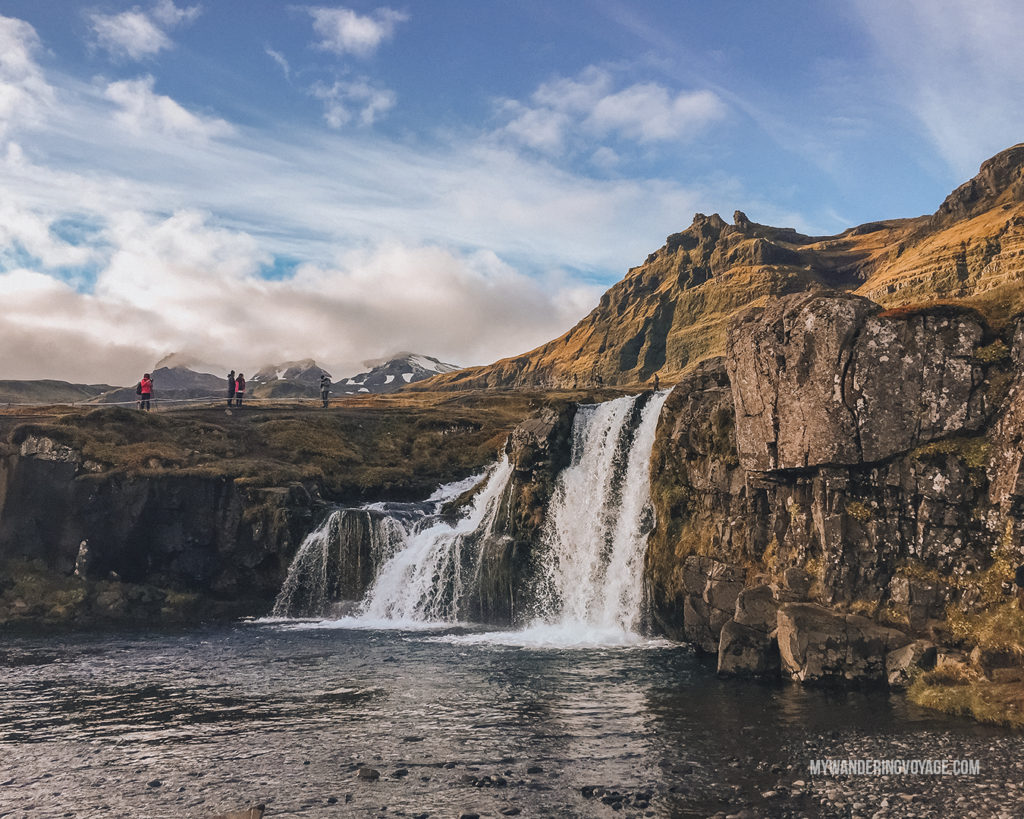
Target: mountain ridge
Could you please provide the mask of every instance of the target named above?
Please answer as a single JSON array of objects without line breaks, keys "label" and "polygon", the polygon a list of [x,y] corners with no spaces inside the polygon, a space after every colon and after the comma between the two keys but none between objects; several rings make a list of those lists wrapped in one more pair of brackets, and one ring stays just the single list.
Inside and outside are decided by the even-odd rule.
[{"label": "mountain ridge", "polygon": [[664,245],[605,292],[596,307],[565,334],[530,351],[483,366],[440,375],[418,385],[415,389],[568,388],[605,384],[622,386],[648,382],[657,374],[664,383],[677,380],[703,360],[723,354],[727,321],[742,309],[794,292],[829,289],[853,292],[889,308],[949,301],[978,309],[992,325],[999,326],[1024,307],[1024,143],[1018,144],[983,162],[978,174],[951,192],[932,215],[867,222],[832,236],[806,236],[791,228],[778,228],[753,222],[737,209],[730,224],[717,214],[696,214],[690,226],[667,237]]}]

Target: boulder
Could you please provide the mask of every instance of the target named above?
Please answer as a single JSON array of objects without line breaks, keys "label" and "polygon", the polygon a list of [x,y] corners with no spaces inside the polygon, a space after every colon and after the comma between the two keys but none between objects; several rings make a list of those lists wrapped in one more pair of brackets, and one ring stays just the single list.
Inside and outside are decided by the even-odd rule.
[{"label": "boulder", "polygon": [[798,681],[811,684],[883,684],[887,682],[886,659],[890,652],[907,644],[911,640],[900,631],[881,626],[863,617],[835,612],[820,606],[808,603],[785,603],[779,607],[777,636],[783,672]]},{"label": "boulder", "polygon": [[771,587],[767,585],[760,585],[745,589],[737,596],[734,611],[734,623],[766,633],[774,631],[777,626],[777,612],[779,604],[775,599]]},{"label": "boulder", "polygon": [[906,615],[910,626],[914,629],[921,629],[936,612],[937,603],[941,602],[939,592],[935,585],[924,581],[905,577],[897,576],[890,581],[889,588],[890,600],[896,610]]},{"label": "boulder", "polygon": [[984,420],[978,387],[982,379],[980,366],[973,361],[973,353],[982,341],[984,330],[977,316],[966,311],[962,314],[935,314],[923,313],[907,316],[874,315],[866,318],[852,350],[850,368],[844,385],[845,401],[854,408],[863,462],[874,462],[944,436],[976,430]]},{"label": "boulder", "polygon": [[778,675],[780,667],[778,644],[774,636],[760,629],[738,623],[734,620],[730,620],[722,627],[718,654],[718,673],[722,675],[751,676],[773,676]]},{"label": "boulder", "polygon": [[718,650],[720,630],[733,617],[737,598],[744,586],[742,569],[705,556],[691,555],[684,561],[682,577],[685,594],[683,609],[683,628],[685,639],[702,650],[712,654]]},{"label": "boulder", "polygon": [[892,651],[886,656],[886,675],[889,686],[895,688],[905,688],[910,684],[914,669],[930,669],[935,667],[937,652],[936,646],[931,642],[924,640],[918,640]]},{"label": "boulder", "polygon": [[713,654],[718,648],[718,634],[712,631],[708,607],[701,597],[692,594],[685,597],[683,608],[683,630],[686,641],[703,651]]},{"label": "boulder", "polygon": [[765,308],[752,308],[739,315],[728,328],[726,361],[736,409],[736,440],[742,467],[758,471],[806,467],[823,464],[851,464],[860,462],[854,415],[843,399],[842,379],[851,357],[853,341],[865,318],[881,309],[874,303],[856,295],[807,292],[780,298]]},{"label": "boulder", "polygon": [[806,599],[809,594],[813,579],[809,573],[798,567],[791,567],[786,569],[783,575],[783,587],[797,597],[802,600]]}]

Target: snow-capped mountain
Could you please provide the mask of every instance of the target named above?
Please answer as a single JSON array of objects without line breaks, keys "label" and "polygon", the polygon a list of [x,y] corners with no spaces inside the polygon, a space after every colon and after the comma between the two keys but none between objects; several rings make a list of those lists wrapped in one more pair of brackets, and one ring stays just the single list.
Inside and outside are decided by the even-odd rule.
[{"label": "snow-capped mountain", "polygon": [[452,372],[461,369],[459,366],[443,362],[436,358],[420,354],[402,352],[391,358],[366,361],[363,365],[372,368],[365,372],[339,381],[333,388],[333,393],[337,395],[367,393],[387,393],[396,391],[410,383],[424,380],[440,373]]},{"label": "snow-capped mountain", "polygon": [[330,373],[318,366],[312,358],[264,366],[249,379],[255,397],[315,397],[319,395],[320,378],[324,375],[331,377]]}]

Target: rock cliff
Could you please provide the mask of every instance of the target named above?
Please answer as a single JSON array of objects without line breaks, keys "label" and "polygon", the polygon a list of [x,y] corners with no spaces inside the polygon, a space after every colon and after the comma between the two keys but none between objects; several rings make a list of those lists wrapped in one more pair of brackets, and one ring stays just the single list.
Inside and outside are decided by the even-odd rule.
[{"label": "rock cliff", "polygon": [[950,637],[950,615],[968,616],[1005,602],[1009,567],[1023,561],[1020,450],[1024,376],[1019,367],[1022,331],[1011,326],[997,337],[979,313],[956,306],[888,311],[857,295],[832,291],[786,296],[765,307],[752,307],[735,317],[728,328],[726,358],[707,361],[678,384],[664,409],[652,465],[653,492],[659,523],[648,550],[647,574],[654,619],[662,631],[719,654],[720,668],[729,672],[772,673],[776,669],[804,681],[887,681],[886,656],[919,637],[962,642],[965,634]]}]

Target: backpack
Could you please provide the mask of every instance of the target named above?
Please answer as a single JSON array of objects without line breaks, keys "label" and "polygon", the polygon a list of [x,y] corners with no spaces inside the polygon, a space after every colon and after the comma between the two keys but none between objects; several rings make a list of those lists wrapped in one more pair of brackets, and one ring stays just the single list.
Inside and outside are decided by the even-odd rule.
[{"label": "backpack", "polygon": [[142,395],[141,382],[139,382],[136,387],[136,394],[138,395]]}]

